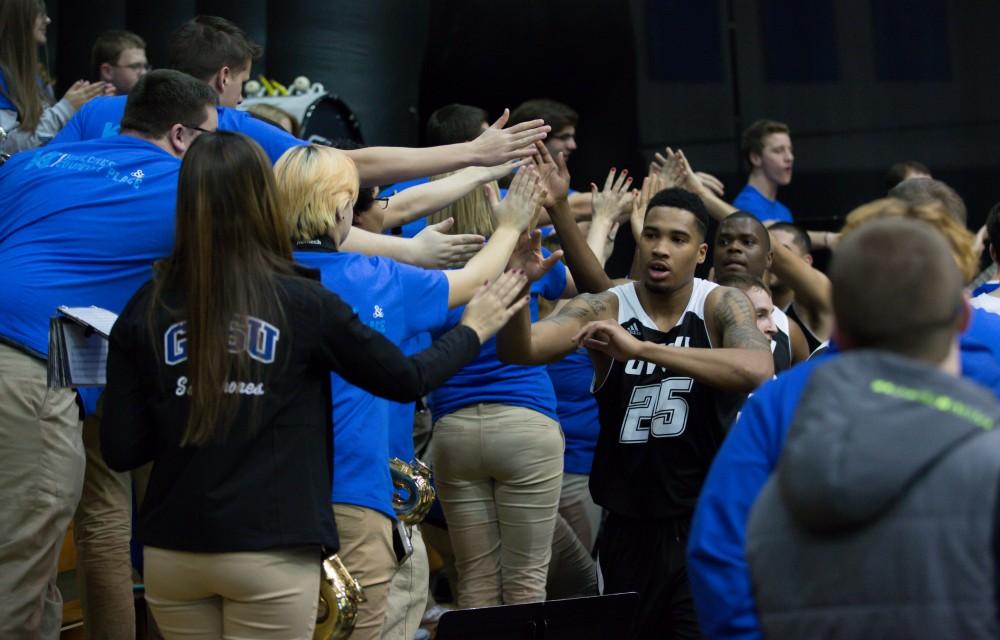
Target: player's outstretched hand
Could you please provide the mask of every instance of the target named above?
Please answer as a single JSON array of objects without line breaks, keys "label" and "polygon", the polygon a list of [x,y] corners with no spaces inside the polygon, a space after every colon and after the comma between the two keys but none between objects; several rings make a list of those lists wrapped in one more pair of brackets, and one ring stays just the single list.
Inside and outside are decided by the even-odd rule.
[{"label": "player's outstretched hand", "polygon": [[518,296],[528,280],[523,272],[510,270],[502,274],[491,284],[487,283],[479,289],[467,305],[460,322],[476,331],[481,344],[490,339],[506,324],[508,320],[528,302],[528,296]]}]

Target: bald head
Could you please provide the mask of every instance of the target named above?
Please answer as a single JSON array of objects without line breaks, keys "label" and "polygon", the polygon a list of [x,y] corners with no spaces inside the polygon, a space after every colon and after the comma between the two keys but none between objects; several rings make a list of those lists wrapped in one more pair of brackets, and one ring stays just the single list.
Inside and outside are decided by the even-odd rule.
[{"label": "bald head", "polygon": [[942,181],[927,177],[913,177],[904,180],[890,190],[888,196],[898,198],[916,206],[938,203],[954,218],[964,226],[967,221],[967,213],[966,206],[963,200],[952,188]]},{"label": "bald head", "polygon": [[927,223],[905,218],[886,218],[872,221],[845,235],[839,243],[830,269],[836,325],[847,347],[885,350],[936,364],[945,360],[959,330],[963,316],[962,277],[946,241]]}]

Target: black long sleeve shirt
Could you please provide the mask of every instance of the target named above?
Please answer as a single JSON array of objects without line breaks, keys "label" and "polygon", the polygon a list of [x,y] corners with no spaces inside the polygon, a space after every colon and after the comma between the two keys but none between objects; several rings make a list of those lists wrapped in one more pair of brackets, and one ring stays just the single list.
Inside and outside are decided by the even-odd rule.
[{"label": "black long sleeve shirt", "polygon": [[[250,318],[246,341],[236,337],[234,343],[248,349],[257,367],[251,380],[229,380],[227,392],[239,394],[239,410],[225,440],[216,446],[179,446],[186,423],[189,389],[184,336],[178,318],[158,309],[150,332],[147,317],[153,288],[148,284],[137,292],[116,322],[109,341],[108,371],[101,431],[102,452],[109,467],[125,471],[154,460],[149,486],[139,514],[138,536],[145,544],[176,550],[215,552],[258,550],[286,546],[316,544],[333,551],[339,546],[330,503],[332,450],[330,371],[377,395],[397,401],[412,401],[439,385],[477,356],[480,344],[475,331],[460,325],[439,339],[428,349],[407,359],[392,342],[365,326],[342,300],[315,281],[303,277],[278,276],[281,318]],[[165,295],[170,308],[180,308],[183,299],[178,295]]]}]

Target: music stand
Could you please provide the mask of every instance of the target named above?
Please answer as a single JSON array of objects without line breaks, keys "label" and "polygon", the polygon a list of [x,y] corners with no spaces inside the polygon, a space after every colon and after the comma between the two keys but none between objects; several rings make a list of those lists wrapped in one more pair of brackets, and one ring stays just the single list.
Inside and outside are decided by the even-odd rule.
[{"label": "music stand", "polygon": [[440,640],[466,640],[472,638],[479,640],[596,640],[614,637],[621,637],[629,632],[638,601],[638,593],[626,593],[524,604],[449,611],[440,618],[436,638]]}]

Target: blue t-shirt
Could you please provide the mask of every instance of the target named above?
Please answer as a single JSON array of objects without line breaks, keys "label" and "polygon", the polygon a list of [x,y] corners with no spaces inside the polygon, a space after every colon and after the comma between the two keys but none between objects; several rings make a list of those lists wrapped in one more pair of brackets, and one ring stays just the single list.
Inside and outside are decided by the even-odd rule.
[{"label": "blue t-shirt", "polygon": [[[80,109],[53,140],[52,144],[93,139],[118,135],[128,96],[95,97]],[[226,107],[218,107],[218,129],[242,133],[255,140],[262,147],[273,164],[290,148],[308,143],[293,136],[281,129],[254,117],[249,113]]]},{"label": "blue t-shirt", "polygon": [[[298,262],[320,270],[323,285],[337,294],[352,307],[362,321],[398,345],[409,337],[445,323],[449,288],[447,278],[442,272],[422,269],[398,263],[390,259],[329,251],[296,251],[295,258]],[[356,505],[376,510],[394,518],[391,498],[393,489],[388,463],[390,457],[389,442],[390,406],[399,404],[382,399],[348,383],[336,374],[331,374],[333,405],[334,455],[332,502]],[[412,412],[407,426],[412,440]]]},{"label": "blue t-shirt", "polygon": [[569,473],[590,475],[599,429],[599,423],[597,403],[590,390],[594,374],[593,364],[586,349],[580,348],[559,361],[548,365],[547,369],[557,400],[557,415],[565,437],[564,472]]},{"label": "blue t-shirt", "polygon": [[772,202],[751,185],[747,183],[732,203],[736,208],[750,213],[763,222],[773,220],[792,223],[793,219],[791,212],[783,204],[776,200]]},{"label": "blue t-shirt", "polygon": [[[832,352],[811,359],[784,372],[760,387],[745,403],[739,417],[717,453],[701,490],[688,542],[688,575],[702,633],[712,639],[759,640],[763,635],[756,617],[748,566],[744,550],[747,523],[753,504],[777,463],[803,391],[815,366],[836,355]],[[1000,399],[1000,316],[973,308],[971,323],[960,339],[962,376],[990,388]]]},{"label": "blue t-shirt", "polygon": [[[8,275],[0,291],[0,335],[40,355],[47,356],[49,319],[59,306],[98,306],[119,313],[137,289],[151,277],[151,263],[171,253],[174,239],[176,191],[180,160],[146,141],[127,135],[59,145],[53,143],[40,149],[15,154],[0,170],[0,273]],[[81,391],[87,412],[93,412],[100,389]]]},{"label": "blue t-shirt", "polygon": [[[555,393],[544,366],[528,366],[504,364],[498,359],[495,336],[483,344],[479,356],[431,394],[432,417],[435,422],[444,416],[467,406],[479,403],[495,403],[532,409],[557,421]],[[566,266],[557,262],[546,275],[531,285],[530,315],[533,323],[538,319],[537,299],[539,295],[551,300],[558,299],[566,288]],[[439,331],[453,327],[458,323],[465,306],[450,310],[446,323]],[[544,248],[542,254],[550,255]]]}]

